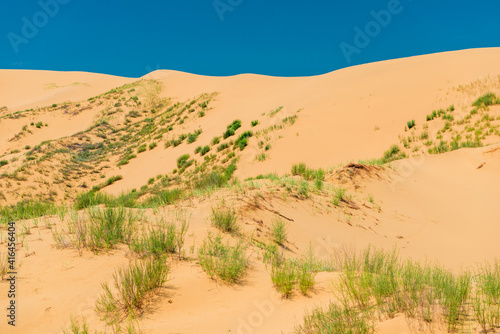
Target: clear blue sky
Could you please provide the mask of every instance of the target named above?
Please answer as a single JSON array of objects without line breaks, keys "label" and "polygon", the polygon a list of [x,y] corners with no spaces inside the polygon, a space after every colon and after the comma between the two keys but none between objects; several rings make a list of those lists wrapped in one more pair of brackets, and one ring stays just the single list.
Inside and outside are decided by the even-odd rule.
[{"label": "clear blue sky", "polygon": [[[134,77],[141,76],[154,69],[171,69],[206,75],[230,75],[242,73],[253,73],[283,76],[299,76],[320,74],[357,64],[416,55],[469,48],[500,46],[500,0],[454,1],[403,0],[396,6],[397,0],[349,1],[215,0],[114,1],[80,0],[9,0],[4,2],[0,17],[0,68],[8,68],[87,71]],[[371,11],[387,10],[390,6],[393,10],[388,24],[376,23]],[[355,26],[365,33],[368,24],[370,36],[368,41],[359,37],[355,45]],[[346,44],[352,47],[346,58]],[[51,4],[48,8],[40,3]]]}]

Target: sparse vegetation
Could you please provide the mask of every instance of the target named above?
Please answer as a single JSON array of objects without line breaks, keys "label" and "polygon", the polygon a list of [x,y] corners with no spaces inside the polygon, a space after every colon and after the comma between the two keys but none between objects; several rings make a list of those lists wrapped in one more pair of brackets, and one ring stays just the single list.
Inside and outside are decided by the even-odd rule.
[{"label": "sparse vegetation", "polygon": [[235,212],[232,208],[226,206],[224,202],[219,205],[219,206],[212,208],[212,212],[210,217],[212,225],[217,228],[223,232],[232,233],[238,233],[240,230],[240,225],[239,227],[237,216]]},{"label": "sparse vegetation", "polygon": [[272,223],[271,229],[274,242],[275,242],[279,245],[284,245],[287,239],[287,224],[278,216],[276,216]]},{"label": "sparse vegetation", "polygon": [[151,299],[150,297],[159,293],[162,286],[167,280],[169,269],[164,258],[162,257],[137,262],[132,264],[127,269],[119,268],[113,275],[113,290],[107,282],[102,285],[104,291],[100,295],[96,302],[96,312],[101,315],[102,319],[109,324],[115,324],[126,317],[130,317],[134,318],[140,315]]},{"label": "sparse vegetation", "polygon": [[218,278],[226,282],[233,283],[239,282],[247,270],[248,262],[245,253],[246,248],[240,240],[236,245],[232,246],[228,243],[224,244],[221,235],[213,236],[209,234],[198,251],[198,260],[200,265],[207,274],[212,278]]},{"label": "sparse vegetation", "polygon": [[412,121],[408,121],[407,124],[408,129],[413,129],[411,128],[415,127],[415,120],[410,120]]},{"label": "sparse vegetation", "polygon": [[239,120],[235,120],[229,125],[228,125],[226,130],[223,135],[224,140],[225,139],[229,137],[234,135],[238,128],[239,129],[241,126],[241,121]]}]

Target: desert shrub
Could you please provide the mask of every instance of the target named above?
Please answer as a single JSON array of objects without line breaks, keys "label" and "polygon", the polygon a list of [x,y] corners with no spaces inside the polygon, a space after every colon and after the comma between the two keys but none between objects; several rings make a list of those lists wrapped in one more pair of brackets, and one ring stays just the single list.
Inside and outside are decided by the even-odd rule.
[{"label": "desert shrub", "polygon": [[410,129],[414,127],[415,125],[415,120],[410,120],[412,121],[408,121],[407,124],[408,129]]},{"label": "desert shrub", "polygon": [[278,216],[276,216],[272,223],[271,229],[273,240],[279,245],[284,245],[285,242],[287,238],[287,224]]},{"label": "desert shrub", "polygon": [[22,201],[12,205],[8,206],[0,206],[0,224],[6,224],[11,221],[30,219],[55,214],[62,209],[51,202],[39,201],[31,201]]},{"label": "desert shrub", "polygon": [[210,146],[206,145],[208,146],[204,146],[201,150],[200,152],[201,156],[203,156],[209,152],[210,150]]},{"label": "desert shrub", "polygon": [[174,204],[177,201],[184,198],[184,192],[180,189],[173,189],[169,190],[163,190],[155,194],[144,201],[141,205],[141,207],[148,208],[154,208],[162,206]]},{"label": "desert shrub", "polygon": [[235,142],[235,146],[239,147],[241,151],[242,150],[248,145],[248,138],[252,137],[253,136],[253,132],[251,131],[246,131],[242,133]]},{"label": "desert shrub", "polygon": [[164,258],[161,257],[131,264],[127,269],[119,268],[113,275],[113,290],[106,281],[102,286],[104,290],[100,295],[96,302],[96,312],[101,315],[102,319],[109,324],[115,324],[123,318],[128,316],[135,317],[141,313],[151,299],[150,297],[159,293],[162,286],[166,281],[169,269]]},{"label": "desert shrub", "polygon": [[219,152],[225,149],[229,148],[229,144],[228,143],[224,143],[222,144],[217,147],[217,151]]},{"label": "desert shrub", "polygon": [[338,188],[334,188],[334,194],[333,199],[332,201],[335,206],[339,206],[341,202],[346,200],[345,195],[346,197],[346,189],[341,187],[336,187]]},{"label": "desert shrub", "polygon": [[165,225],[155,229],[150,229],[148,233],[143,235],[136,239],[132,240],[129,246],[131,250],[143,256],[153,256],[158,257],[165,254],[175,253],[177,244],[176,241],[177,234],[176,229],[176,225],[172,223]]},{"label": "desert shrub", "polygon": [[298,163],[300,164],[296,164],[292,165],[291,171],[292,175],[299,175],[303,177],[304,179],[309,180],[318,180],[323,181],[325,178],[325,174],[324,170],[320,168],[316,170],[307,167],[305,163]]},{"label": "desert shrub", "polygon": [[192,134],[190,133],[187,138],[187,143],[189,144],[195,142],[197,139],[199,134],[196,133]]},{"label": "desert shrub", "polygon": [[130,236],[131,232],[126,230],[126,212],[124,208],[109,208],[101,209],[97,207],[89,209],[88,213],[90,224],[88,228],[89,232],[88,238],[88,246],[92,251],[96,252],[102,249],[109,249],[118,243],[126,241]]},{"label": "desert shrub", "polygon": [[241,152],[248,144],[247,138],[243,138],[242,140],[238,141],[238,146]]},{"label": "desert shrub", "polygon": [[397,145],[393,145],[390,149],[385,152],[381,160],[383,164],[396,160],[402,159],[406,157],[406,154],[400,150],[400,149]]},{"label": "desert shrub", "polygon": [[475,101],[474,100],[473,106],[480,108],[490,106],[488,105],[500,104],[500,99],[496,97],[496,95],[494,93],[490,92],[480,97]]},{"label": "desert shrub", "polygon": [[322,334],[343,334],[347,333],[354,334],[369,334],[374,333],[374,325],[369,314],[366,312],[362,312],[352,307],[348,307],[340,306],[331,302],[326,309],[321,307],[314,309],[311,313],[304,316],[304,324],[296,327],[294,333],[299,334],[321,333]]},{"label": "desert shrub", "polygon": [[153,143],[149,144],[149,148],[150,150],[154,149],[157,145],[157,143],[155,142],[151,142]]},{"label": "desert shrub", "polygon": [[290,261],[285,261],[281,263],[273,263],[271,271],[271,279],[277,291],[281,293],[285,298],[289,298],[292,294],[294,287],[296,283],[298,274],[297,269],[294,263]]},{"label": "desert shrub", "polygon": [[194,160],[189,160],[190,156],[189,154],[184,154],[177,159],[177,167],[179,168],[180,172],[180,173],[185,169],[190,166],[194,163]]},{"label": "desert shrub", "polygon": [[217,277],[224,281],[232,283],[236,283],[240,280],[247,270],[248,262],[245,256],[245,247],[241,241],[240,241],[234,246],[229,245],[229,243],[224,244],[222,241],[222,236],[217,234],[216,238],[209,234],[198,251],[198,260],[200,265],[207,274],[212,278],[216,278]]},{"label": "desert shrub", "polygon": [[92,189],[93,191],[97,191],[109,186],[113,184],[118,181],[122,180],[124,176],[120,175],[115,175],[117,176],[113,176],[107,179],[105,182],[93,187]]},{"label": "desert shrub", "polygon": [[229,137],[234,135],[238,128],[239,129],[241,126],[241,121],[239,120],[235,120],[229,125],[228,125],[226,130],[223,135],[224,140],[225,139]]},{"label": "desert shrub", "polygon": [[259,121],[257,120],[255,120],[251,122],[251,126],[254,127],[259,124]]},{"label": "desert shrub", "polygon": [[94,191],[78,194],[73,206],[78,210],[98,205],[103,204],[107,204],[111,202],[111,196],[103,193]]},{"label": "desert shrub", "polygon": [[147,144],[144,144],[140,145],[137,149],[137,154],[144,152],[147,150]]},{"label": "desert shrub", "polygon": [[0,167],[2,167],[8,164],[8,161],[6,160],[0,160]]},{"label": "desert shrub", "polygon": [[214,137],[211,141],[211,145],[216,145],[220,143],[220,137],[216,137],[218,136]]},{"label": "desert shrub", "polygon": [[216,207],[212,207],[212,212],[210,217],[212,225],[217,228],[223,232],[231,233],[235,233],[239,232],[240,228],[237,220],[237,216],[235,212],[232,208],[226,206],[224,202]]}]

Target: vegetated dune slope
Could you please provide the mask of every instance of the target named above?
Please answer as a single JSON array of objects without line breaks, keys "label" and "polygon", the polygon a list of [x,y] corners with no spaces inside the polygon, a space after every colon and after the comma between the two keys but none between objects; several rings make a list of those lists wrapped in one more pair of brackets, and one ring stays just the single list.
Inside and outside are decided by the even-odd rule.
[{"label": "vegetated dune slope", "polygon": [[[215,135],[220,135],[228,123],[235,119],[241,119],[244,125],[255,119],[262,119],[261,114],[283,105],[282,115],[293,115],[299,109],[303,108],[295,125],[284,131],[283,139],[275,142],[266,162],[255,162],[256,149],[245,151],[237,175],[246,177],[273,172],[283,173],[288,172],[292,164],[302,161],[315,168],[329,166],[353,160],[379,157],[383,151],[396,142],[407,121],[414,119],[421,123],[425,121],[425,115],[438,108],[445,108],[453,103],[459,109],[469,108],[472,101],[490,87],[478,85],[465,94],[456,90],[461,85],[466,85],[476,80],[490,78],[496,83],[495,90],[499,93],[498,76],[500,72],[500,48],[468,50],[421,56],[362,65],[335,71],[321,76],[297,78],[280,78],[246,74],[230,77],[207,77],[172,71],[155,71],[145,77],[163,81],[163,94],[184,100],[202,93],[216,91],[221,93],[214,105],[217,112],[202,119],[203,136],[207,142]],[[140,168],[137,172],[144,175],[147,169]],[[273,121],[280,122],[283,116]]]},{"label": "vegetated dune slope", "polygon": [[[398,143],[407,121],[415,119],[419,126],[431,110],[456,105],[455,115],[466,115],[477,97],[489,91],[500,95],[500,48],[461,51],[393,60],[353,67],[314,77],[278,78],[254,75],[241,75],[230,77],[207,77],[172,71],[156,71],[144,77],[162,82],[164,96],[183,102],[204,93],[219,92],[206,116],[185,123],[173,136],[202,128],[203,132],[195,144],[166,149],[160,147],[140,154],[127,165],[109,168],[105,176],[123,175],[123,179],[103,190],[114,194],[140,187],[157,174],[172,172],[180,155],[193,152],[195,145],[207,145],[214,136],[219,136],[234,119],[242,119],[243,130],[261,130],[281,123],[284,117],[298,115],[295,124],[269,136],[272,146],[265,161],[257,161],[254,157],[262,151],[253,138],[239,160],[236,175],[241,179],[271,172],[289,173],[292,163],[305,162],[311,167],[325,168],[354,160],[380,157],[390,145]],[[236,208],[246,234],[265,239],[277,211],[288,220],[290,257],[300,257],[309,246],[323,259],[340,249],[354,247],[359,250],[371,244],[389,249],[396,246],[404,257],[435,261],[455,270],[500,257],[497,239],[500,227],[496,210],[500,196],[500,145],[493,140],[491,146],[463,149],[438,155],[423,155],[393,162],[394,169],[378,169],[357,176],[347,169],[344,180],[350,204],[333,205],[330,199],[314,193],[309,199],[298,199],[289,195],[285,189],[267,180],[253,181],[260,186],[239,192],[225,189],[212,195],[183,201],[175,206],[148,211],[151,221],[164,217],[168,220],[174,210],[183,209],[191,215],[189,235],[186,240],[187,255],[193,257],[208,231],[217,232],[210,224],[210,209],[222,200]],[[173,261],[169,280],[163,293],[139,320],[147,333],[288,333],[313,306],[324,305],[333,297],[331,289],[339,273],[322,272],[318,275],[316,289],[308,298],[297,294],[290,301],[277,297],[267,268],[261,262],[259,250],[251,249],[252,266],[242,285],[224,285],[211,280],[194,261]],[[19,251],[21,265],[19,280],[19,333],[54,333],[67,324],[71,315],[87,317],[91,328],[103,328],[94,310],[103,281],[111,282],[113,270],[128,263],[128,248],[124,246],[105,254],[95,255],[86,250],[81,258],[75,249],[55,249],[51,230],[44,227],[49,222],[61,228],[63,224],[55,216],[40,221]],[[66,101],[80,101],[135,80],[88,74],[18,71],[1,71],[0,83],[10,94],[0,104],[8,107],[10,111]],[[90,126],[100,110],[90,109],[72,117],[60,115],[64,123],[51,122],[48,127],[16,143],[6,142],[13,134],[4,135],[4,129],[15,132],[26,120],[0,120],[0,152],[41,141],[67,136]],[[407,322],[401,316],[378,325],[377,334],[410,333]],[[0,304],[6,305],[5,283],[1,285]],[[336,173],[328,174],[325,182],[339,182]],[[33,83],[31,93],[22,82],[31,79]],[[490,111],[500,117],[499,107],[495,105]],[[281,106],[282,110],[272,117],[268,113]],[[260,125],[250,129],[250,122],[257,119]],[[64,88],[46,88],[51,82]],[[2,321],[0,331],[10,331]],[[75,82],[85,82],[91,85],[70,85]],[[56,117],[49,114],[36,117]]]}]

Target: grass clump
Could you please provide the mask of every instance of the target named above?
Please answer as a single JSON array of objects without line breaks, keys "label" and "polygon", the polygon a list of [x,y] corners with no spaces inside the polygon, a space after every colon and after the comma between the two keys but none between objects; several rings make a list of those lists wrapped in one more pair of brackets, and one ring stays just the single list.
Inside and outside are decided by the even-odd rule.
[{"label": "grass clump", "polygon": [[150,230],[148,234],[133,240],[130,244],[130,249],[143,256],[150,256],[159,257],[166,254],[173,254],[178,252],[181,257],[182,247],[184,241],[185,235],[189,227],[189,223],[185,221],[178,227],[173,223],[163,224],[158,228]]},{"label": "grass clump", "polygon": [[488,93],[480,97],[475,101],[473,102],[473,106],[477,107],[478,108],[484,108],[490,105],[499,104],[500,104],[500,98],[497,98],[495,94],[491,92]]},{"label": "grass clump", "polygon": [[147,149],[147,144],[144,144],[140,145],[137,149],[137,154],[139,154],[145,152]]},{"label": "grass clump", "polygon": [[284,261],[281,263],[274,263],[271,270],[271,279],[274,285],[278,292],[282,294],[284,298],[290,298],[293,292],[295,284],[296,284],[298,275],[296,266],[293,262],[289,261]]},{"label": "grass clump", "polygon": [[352,307],[345,307],[330,303],[327,308],[318,307],[304,317],[304,324],[296,327],[293,333],[300,334],[320,333],[323,334],[369,334],[374,333],[374,325],[369,314],[366,312],[360,312],[356,309]]},{"label": "grass clump", "polygon": [[228,148],[229,148],[229,143],[224,143],[220,144],[217,148],[217,152],[219,152]]},{"label": "grass clump", "polygon": [[179,173],[182,173],[183,171],[194,163],[194,159],[190,159],[190,155],[188,154],[184,154],[177,159],[177,168],[179,169]]},{"label": "grass clump", "polygon": [[240,240],[235,246],[232,246],[228,243],[224,244],[222,241],[222,236],[217,234],[216,238],[209,234],[198,251],[198,260],[200,265],[203,269],[212,279],[217,277],[225,282],[234,283],[239,282],[247,270],[248,262],[245,256],[245,247]]},{"label": "grass clump", "polygon": [[410,129],[414,127],[415,127],[415,120],[410,120],[412,121],[408,121],[407,124],[408,129]]},{"label": "grass clump", "polygon": [[253,136],[253,132],[251,131],[245,131],[239,136],[234,145],[240,149],[242,151],[248,144],[248,138],[252,137]]},{"label": "grass clump", "polygon": [[167,277],[169,270],[164,258],[161,257],[138,262],[131,265],[126,269],[120,268],[113,274],[114,288],[113,290],[107,282],[102,284],[103,291],[100,295],[96,302],[96,312],[101,315],[102,319],[109,324],[115,324],[125,317],[136,317],[141,314],[144,309],[150,302],[153,296],[159,294],[162,285],[167,281]]},{"label": "grass clump", "polygon": [[30,219],[55,214],[62,209],[51,202],[39,201],[21,201],[16,204],[4,207],[0,206],[0,224],[6,224],[11,221]]},{"label": "grass clump", "polygon": [[142,203],[141,207],[148,208],[154,208],[173,204],[177,201],[183,198],[185,194],[183,190],[176,188],[174,189],[166,190],[162,190],[150,197]]},{"label": "grass clump", "polygon": [[385,152],[381,160],[382,164],[388,163],[393,161],[396,160],[402,159],[406,157],[406,155],[397,145],[393,145],[390,149]]},{"label": "grass clump", "polygon": [[212,208],[212,212],[210,216],[211,224],[223,232],[232,233],[238,233],[240,230],[236,213],[232,208],[226,206],[225,203],[221,203],[219,206]]},{"label": "grass clump", "polygon": [[292,175],[298,175],[303,177],[304,179],[309,180],[318,180],[323,181],[325,178],[325,174],[324,170],[320,168],[316,170],[314,169],[308,168],[305,163],[298,163],[300,164],[296,164],[292,165],[291,171]]},{"label": "grass clump", "polygon": [[123,176],[121,175],[117,175],[109,178],[104,182],[98,185],[92,187],[92,191],[95,192],[96,192],[100,190],[113,184],[114,183],[123,179]]},{"label": "grass clump", "polygon": [[0,160],[0,167],[2,167],[8,164],[8,161],[6,160]]},{"label": "grass clump", "polygon": [[129,241],[132,232],[126,228],[126,212],[123,207],[117,208],[109,208],[101,209],[97,207],[89,210],[88,213],[90,224],[88,228],[88,232],[86,244],[89,246],[92,251],[96,252],[102,249],[109,249],[118,243]]},{"label": "grass clump", "polygon": [[283,246],[287,239],[287,225],[278,215],[273,221],[271,227],[272,237],[274,242],[278,244]]},{"label": "grass clump", "polygon": [[333,199],[332,201],[335,206],[339,206],[342,201],[346,202],[346,189],[341,187],[337,187],[339,188],[334,188],[334,194]]},{"label": "grass clump", "polygon": [[226,130],[223,135],[224,140],[225,139],[229,137],[234,135],[238,128],[239,129],[241,126],[241,120],[235,120],[229,125],[228,125]]},{"label": "grass clump", "polygon": [[259,121],[257,120],[253,120],[255,121],[251,121],[251,126],[254,127],[258,125],[259,123]]},{"label": "grass clump", "polygon": [[203,156],[209,152],[210,150],[210,146],[206,145],[207,146],[202,147],[200,151],[200,155]]}]

